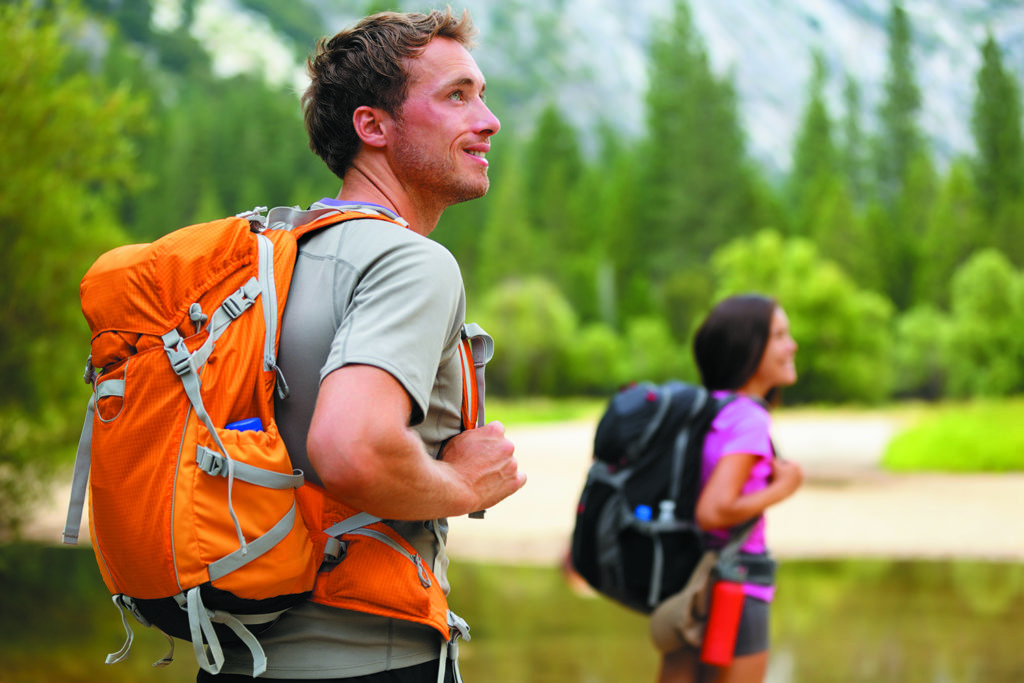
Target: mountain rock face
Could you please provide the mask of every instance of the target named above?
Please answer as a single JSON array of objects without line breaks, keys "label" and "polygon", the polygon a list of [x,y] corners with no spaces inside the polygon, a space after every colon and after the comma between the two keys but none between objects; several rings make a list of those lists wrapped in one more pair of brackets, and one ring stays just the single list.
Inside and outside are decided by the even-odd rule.
[{"label": "mountain rock face", "polygon": [[[772,170],[787,170],[793,136],[800,123],[811,73],[813,49],[823,52],[829,73],[829,104],[834,119],[845,116],[842,93],[847,78],[855,79],[861,91],[861,121],[870,130],[884,85],[888,60],[887,26],[891,8],[890,0],[689,0],[693,18],[716,74],[731,76],[739,96],[751,154]],[[604,117],[628,134],[640,134],[644,125],[644,101],[650,40],[670,17],[672,0],[506,0],[473,3],[472,10],[484,37],[475,54],[489,76],[519,73],[532,79],[521,86],[533,89],[537,98],[556,97],[569,118],[586,131]],[[968,0],[904,0],[914,37],[916,73],[923,100],[920,121],[940,160],[971,149],[969,122],[980,58],[979,47],[990,29],[1003,50],[1005,65],[1024,79],[1024,3],[1016,1]]]},{"label": "mountain rock face", "polygon": [[[452,4],[457,11],[468,5],[480,30],[481,43],[474,53],[490,82],[508,133],[527,136],[538,111],[553,99],[584,134],[592,133],[601,120],[629,136],[639,136],[644,129],[649,45],[671,15],[674,0],[469,0]],[[716,74],[731,77],[738,93],[751,155],[773,172],[788,169],[793,135],[799,125],[807,95],[814,49],[822,51],[828,70],[828,98],[834,121],[845,116],[842,93],[847,78],[855,79],[861,91],[861,124],[870,132],[885,83],[888,60],[888,23],[892,0],[689,0],[692,15]],[[969,124],[982,43],[990,30],[1003,50],[1004,64],[1024,80],[1024,3],[1019,0],[903,0],[915,41],[916,77],[923,99],[920,121],[940,161],[972,148]],[[326,0],[304,0],[322,13],[327,32],[357,20],[359,10]],[[394,3],[408,10],[423,10],[420,2]],[[229,3],[233,0],[204,0],[211,3]]]}]

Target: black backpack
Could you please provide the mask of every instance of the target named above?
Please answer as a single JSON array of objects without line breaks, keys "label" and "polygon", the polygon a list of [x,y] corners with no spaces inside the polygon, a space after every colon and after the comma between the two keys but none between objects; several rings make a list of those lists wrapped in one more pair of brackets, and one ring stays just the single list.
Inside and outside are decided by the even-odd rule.
[{"label": "black backpack", "polygon": [[682,589],[705,549],[700,531],[694,521],[694,510],[699,495],[703,440],[714,418],[733,396],[715,400],[704,387],[673,380],[662,385],[635,384],[614,395],[597,426],[594,443],[594,459],[579,501],[571,547],[571,558],[574,569],[598,592],[630,608],[649,614],[661,601]]}]

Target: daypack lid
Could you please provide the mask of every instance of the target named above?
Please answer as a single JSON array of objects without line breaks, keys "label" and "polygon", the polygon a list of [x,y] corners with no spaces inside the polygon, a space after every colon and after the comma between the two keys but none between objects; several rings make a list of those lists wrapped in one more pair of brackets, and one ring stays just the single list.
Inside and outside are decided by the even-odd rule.
[{"label": "daypack lid", "polygon": [[251,242],[256,239],[245,219],[233,217],[178,229],[148,244],[129,245],[113,249],[100,256],[81,280],[81,299],[83,313],[94,335],[110,330],[151,335],[160,335],[177,326],[188,313],[189,306],[203,293],[229,273],[252,263],[256,253]]},{"label": "daypack lid", "polygon": [[622,464],[636,460],[667,421],[678,427],[687,416],[695,417],[706,403],[707,391],[701,386],[679,381],[669,381],[664,384],[638,383],[625,388],[612,397],[596,429],[593,454],[595,460],[613,464]]}]

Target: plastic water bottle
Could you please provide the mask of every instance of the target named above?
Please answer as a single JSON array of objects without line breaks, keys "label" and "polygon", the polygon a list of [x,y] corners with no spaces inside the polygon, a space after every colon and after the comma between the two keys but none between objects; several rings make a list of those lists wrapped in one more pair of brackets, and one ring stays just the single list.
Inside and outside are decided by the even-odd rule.
[{"label": "plastic water bottle", "polygon": [[252,417],[230,423],[225,426],[225,429],[240,431],[264,431],[260,418],[256,417]]},{"label": "plastic water bottle", "polygon": [[716,666],[728,666],[733,658],[738,628],[745,598],[742,584],[719,580],[713,587],[710,605],[710,612],[705,631],[701,654],[701,661]]},{"label": "plastic water bottle", "polygon": [[639,505],[635,507],[634,514],[637,520],[648,522],[652,519],[652,508],[647,505]]}]

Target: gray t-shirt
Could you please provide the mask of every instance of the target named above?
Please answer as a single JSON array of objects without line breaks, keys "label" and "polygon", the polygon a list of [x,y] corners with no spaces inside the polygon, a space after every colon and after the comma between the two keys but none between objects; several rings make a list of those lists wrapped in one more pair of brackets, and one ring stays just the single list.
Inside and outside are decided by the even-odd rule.
[{"label": "gray t-shirt", "polygon": [[[435,458],[444,440],[461,431],[462,371],[458,351],[465,314],[465,292],[457,261],[443,246],[404,227],[376,219],[358,219],[319,231],[302,240],[283,319],[278,362],[291,392],[287,399],[277,403],[277,423],[296,468],[302,469],[310,481],[319,482],[306,454],[306,439],[320,382],[330,373],[348,364],[367,364],[386,370],[406,389],[414,406],[411,423]],[[268,657],[267,677],[290,678],[352,677],[423,663],[440,655],[441,639],[437,631],[423,625],[305,602],[287,613],[259,639]],[[429,562],[447,593],[447,558],[430,521],[389,523]],[[225,673],[251,673],[251,656],[244,646],[225,648]],[[447,534],[446,520],[436,520],[442,539]],[[327,199],[313,207],[339,204]]]}]

